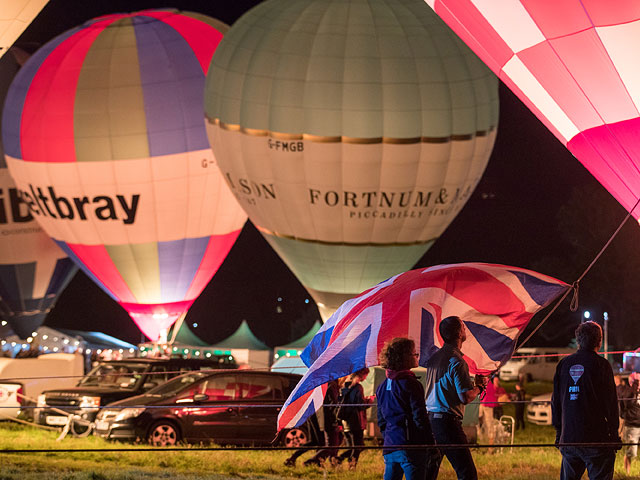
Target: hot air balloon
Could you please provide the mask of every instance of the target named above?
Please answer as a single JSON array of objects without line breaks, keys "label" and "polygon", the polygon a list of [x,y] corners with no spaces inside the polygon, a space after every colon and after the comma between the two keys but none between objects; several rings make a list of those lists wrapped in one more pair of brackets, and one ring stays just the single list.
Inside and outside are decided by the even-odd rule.
[{"label": "hot air balloon", "polygon": [[9,1],[3,1],[0,7],[0,57],[3,56],[49,1],[50,0],[11,0]]},{"label": "hot air balloon", "polygon": [[[42,323],[57,299],[77,270],[74,264],[58,246],[54,243],[33,218],[26,205],[21,201],[16,187],[8,172],[0,143],[0,318],[8,323],[14,332],[24,339],[28,338]],[[19,67],[11,54],[0,58],[0,103],[3,102],[11,81]]]},{"label": "hot air balloon", "polygon": [[131,14],[115,14],[94,19],[49,41],[25,64],[10,87],[3,113],[3,137],[7,165],[29,210],[47,232],[90,277],[127,310],[142,332],[154,342],[185,312],[217,271],[247,218],[223,181],[208,143],[202,119],[204,79],[211,58],[227,26],[200,14],[150,10]]},{"label": "hot air balloon", "polygon": [[325,320],[346,299],[395,274],[410,269],[441,234],[467,201],[485,169],[494,141],[498,118],[497,79],[420,0],[355,0],[332,2],[317,0],[269,0],[251,9],[232,26],[215,53],[207,78],[205,97],[208,135],[225,179],[257,228],[314,297]]},{"label": "hot air balloon", "polygon": [[[640,197],[640,138],[637,133],[640,123],[640,78],[633,47],[640,39],[640,5],[633,1],[607,2],[576,0],[552,2],[517,0],[486,2],[459,0],[427,0],[427,2],[500,78],[538,117],[615,198],[630,212]],[[640,209],[636,209],[633,216],[640,219]]]}]

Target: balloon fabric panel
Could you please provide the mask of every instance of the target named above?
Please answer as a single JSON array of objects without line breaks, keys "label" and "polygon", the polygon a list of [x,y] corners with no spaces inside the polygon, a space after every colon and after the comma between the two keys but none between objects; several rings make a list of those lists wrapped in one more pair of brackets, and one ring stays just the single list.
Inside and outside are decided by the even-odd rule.
[{"label": "balloon fabric panel", "polygon": [[[178,32],[162,23],[154,22],[151,28],[140,29],[136,30],[138,53],[141,60],[140,71],[149,139],[150,156],[157,156],[204,149],[209,147],[205,131],[202,127],[204,78],[204,73],[198,60],[190,46]],[[163,45],[163,49],[157,49],[158,41]],[[166,64],[171,65],[170,69],[165,68]],[[140,22],[145,19],[136,19]]]},{"label": "balloon fabric panel", "polygon": [[[608,191],[629,211],[635,205],[640,195],[640,162],[637,132],[640,114],[640,78],[637,60],[630,45],[640,39],[640,10],[638,3],[626,0],[612,4],[595,1],[540,2],[536,1],[482,2],[471,0],[427,0],[427,2],[496,73],[567,147]],[[640,211],[636,210],[633,215],[639,219]]]},{"label": "balloon fabric panel", "polygon": [[13,310],[21,309],[25,309],[24,305],[27,298],[33,290],[33,281],[35,274],[35,262],[26,264],[8,265],[0,265],[0,276],[3,280],[1,285],[0,296],[4,302],[10,304]]},{"label": "balloon fabric panel", "polygon": [[215,51],[217,46],[223,37],[223,33],[228,30],[228,25],[207,16],[191,12],[181,15],[167,15],[161,12],[145,11],[145,15],[153,18],[160,19],[167,25],[171,26],[188,44],[192,54],[195,54],[200,64],[202,73],[206,75],[212,57]]},{"label": "balloon fabric panel", "polygon": [[[23,106],[20,131],[21,149],[21,158],[26,161],[44,158],[49,162],[75,162],[73,106],[78,82],[78,75],[91,44],[107,25],[81,30],[63,41],[44,61],[33,78]],[[20,78],[20,72],[16,78],[16,83]]]},{"label": "balloon fabric panel", "polygon": [[79,245],[67,244],[60,241],[55,241],[71,259],[72,258],[83,271],[88,276],[108,294],[116,301],[135,302],[135,298],[117,270],[110,258],[106,247],[102,245]]},{"label": "balloon fabric panel", "polygon": [[78,162],[93,162],[150,157],[150,150],[147,121],[141,77],[142,73],[140,53],[137,47],[137,39],[132,19],[125,18],[113,22],[111,27],[104,30],[92,43],[79,70],[78,85],[73,91],[74,96],[70,98],[73,110],[74,143]]},{"label": "balloon fabric panel", "polygon": [[25,65],[21,67],[13,83],[12,90],[12,94],[5,99],[2,122],[2,141],[5,154],[15,158],[23,158],[21,139],[21,131],[23,111],[25,107],[26,99],[32,85],[33,80],[39,69],[51,53],[67,39],[76,34],[81,29],[77,28],[60,35],[37,50]]}]

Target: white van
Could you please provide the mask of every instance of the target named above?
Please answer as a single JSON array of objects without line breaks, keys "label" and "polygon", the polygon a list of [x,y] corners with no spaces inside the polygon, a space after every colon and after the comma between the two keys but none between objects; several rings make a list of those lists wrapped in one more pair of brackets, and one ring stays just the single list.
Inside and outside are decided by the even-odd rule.
[{"label": "white van", "polygon": [[36,358],[0,358],[0,420],[16,418],[22,405],[35,404],[38,396],[45,390],[55,388],[63,388],[75,386],[84,374],[84,360],[82,355],[63,353],[42,354]]},{"label": "white van", "polygon": [[546,347],[524,347],[517,350],[509,361],[500,369],[499,378],[504,381],[513,381],[518,380],[521,376],[527,381],[552,381],[558,362],[565,356],[576,352],[575,349],[568,348]]}]

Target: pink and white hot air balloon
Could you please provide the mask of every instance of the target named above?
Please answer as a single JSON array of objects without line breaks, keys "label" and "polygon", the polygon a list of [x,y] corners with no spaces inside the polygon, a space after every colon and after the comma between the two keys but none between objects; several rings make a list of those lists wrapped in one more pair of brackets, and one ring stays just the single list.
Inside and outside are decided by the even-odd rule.
[{"label": "pink and white hot air balloon", "polygon": [[[635,49],[640,41],[640,2],[629,0],[607,2],[596,0],[565,0],[559,1],[523,0],[425,0],[435,11],[521,99],[614,197],[630,212],[640,197],[640,70]],[[640,208],[633,212],[636,219],[640,217]]]}]

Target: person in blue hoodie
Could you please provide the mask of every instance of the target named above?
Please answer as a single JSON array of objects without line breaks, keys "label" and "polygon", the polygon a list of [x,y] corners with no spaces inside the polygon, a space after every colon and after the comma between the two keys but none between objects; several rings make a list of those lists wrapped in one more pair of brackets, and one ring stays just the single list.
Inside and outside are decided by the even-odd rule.
[{"label": "person in blue hoodie", "polygon": [[383,456],[385,465],[384,480],[401,480],[404,474],[406,480],[432,480],[436,478],[440,455],[437,449],[402,448],[403,446],[420,445],[435,445],[425,405],[423,386],[410,369],[418,366],[418,355],[415,349],[415,342],[408,338],[398,337],[385,344],[380,354],[379,362],[386,370],[386,380],[380,384],[376,392],[378,424],[384,440]]}]

